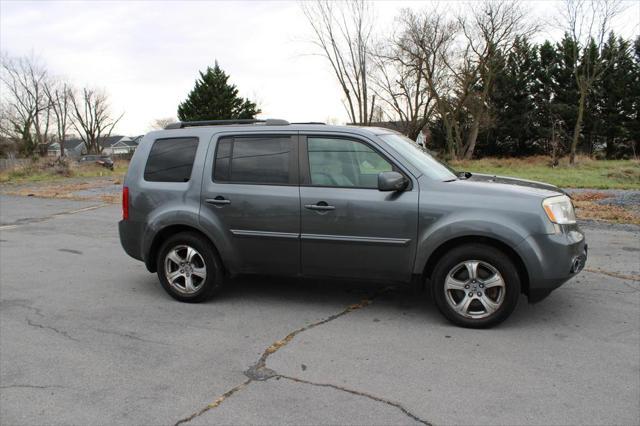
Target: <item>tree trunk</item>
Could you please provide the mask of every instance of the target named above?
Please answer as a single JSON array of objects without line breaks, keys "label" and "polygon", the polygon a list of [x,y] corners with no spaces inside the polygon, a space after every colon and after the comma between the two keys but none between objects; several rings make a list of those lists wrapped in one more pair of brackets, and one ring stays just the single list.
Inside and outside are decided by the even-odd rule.
[{"label": "tree trunk", "polygon": [[464,159],[468,160],[472,159],[473,153],[474,152],[478,134],[479,132],[480,122],[479,118],[476,118],[473,123],[469,134],[467,140],[467,147],[464,154]]},{"label": "tree trunk", "polygon": [[570,165],[574,165],[575,161],[577,146],[579,141],[583,118],[585,106],[585,100],[587,92],[585,89],[580,89],[580,95],[578,109],[578,114],[575,125],[573,137],[570,149]]}]

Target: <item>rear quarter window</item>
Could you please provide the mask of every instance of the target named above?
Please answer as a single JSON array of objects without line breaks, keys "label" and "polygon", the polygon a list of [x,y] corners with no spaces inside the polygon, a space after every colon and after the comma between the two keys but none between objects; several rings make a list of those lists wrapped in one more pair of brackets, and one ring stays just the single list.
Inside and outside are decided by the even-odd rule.
[{"label": "rear quarter window", "polygon": [[175,138],[157,139],[153,144],[146,165],[143,178],[147,181],[158,182],[186,182],[190,180],[194,161],[199,140],[194,137],[192,138]]}]

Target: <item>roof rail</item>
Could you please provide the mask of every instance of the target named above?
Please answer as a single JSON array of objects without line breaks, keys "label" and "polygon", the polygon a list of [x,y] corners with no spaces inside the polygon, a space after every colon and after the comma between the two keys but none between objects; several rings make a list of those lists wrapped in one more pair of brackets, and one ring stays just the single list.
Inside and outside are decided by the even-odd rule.
[{"label": "roof rail", "polygon": [[268,119],[264,120],[254,119],[228,119],[226,120],[216,120],[194,121],[190,121],[171,123],[164,127],[167,129],[178,129],[187,127],[206,126],[228,125],[237,124],[263,124],[268,126],[271,125],[290,125],[288,121],[280,119]]},{"label": "roof rail", "polygon": [[326,123],[322,122],[292,122],[294,123],[289,123],[291,124],[308,125],[326,125]]}]

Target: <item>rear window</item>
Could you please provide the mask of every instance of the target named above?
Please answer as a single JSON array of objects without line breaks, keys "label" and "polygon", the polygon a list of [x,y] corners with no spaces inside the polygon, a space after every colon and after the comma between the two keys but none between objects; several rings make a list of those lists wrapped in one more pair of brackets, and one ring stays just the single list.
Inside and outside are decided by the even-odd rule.
[{"label": "rear window", "polygon": [[148,181],[161,182],[186,182],[190,180],[194,160],[198,144],[198,138],[169,138],[156,140],[153,144],[146,165],[144,175],[144,179]]},{"label": "rear window", "polygon": [[215,159],[213,178],[218,182],[271,184],[286,184],[290,182],[291,146],[291,136],[253,136],[249,137],[222,138],[218,143]]}]

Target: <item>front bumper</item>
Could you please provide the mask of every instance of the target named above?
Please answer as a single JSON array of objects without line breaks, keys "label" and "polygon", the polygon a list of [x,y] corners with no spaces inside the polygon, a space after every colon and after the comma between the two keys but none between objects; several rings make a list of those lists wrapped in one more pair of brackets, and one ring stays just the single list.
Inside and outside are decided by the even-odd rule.
[{"label": "front bumper", "polygon": [[519,251],[523,256],[529,277],[528,298],[530,303],[535,303],[545,298],[554,290],[579,273],[585,266],[588,254],[588,247],[583,233],[577,225],[566,225],[559,227],[559,232],[549,235],[544,234],[528,236],[518,247]]}]

